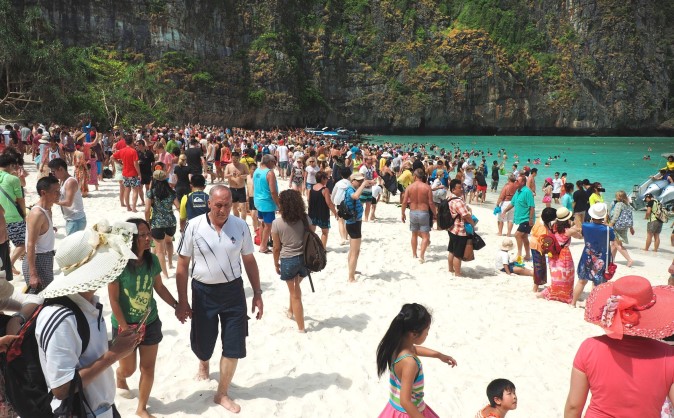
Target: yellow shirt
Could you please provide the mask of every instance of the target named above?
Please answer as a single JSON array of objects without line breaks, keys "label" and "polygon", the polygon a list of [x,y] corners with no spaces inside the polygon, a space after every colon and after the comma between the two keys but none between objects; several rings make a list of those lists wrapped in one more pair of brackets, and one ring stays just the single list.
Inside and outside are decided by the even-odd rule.
[{"label": "yellow shirt", "polygon": [[386,164],[387,158],[381,157],[379,163],[379,171],[381,172]]},{"label": "yellow shirt", "polygon": [[414,180],[414,178],[410,170],[404,170],[400,176],[398,178],[398,183],[400,183],[405,188],[409,186]]},{"label": "yellow shirt", "polygon": [[604,202],[604,200],[602,196],[598,194],[594,193],[590,196],[589,201],[590,206],[594,205],[595,203],[599,203]]},{"label": "yellow shirt", "polygon": [[188,195],[184,195],[181,200],[180,205],[180,209],[179,213],[180,217],[180,220],[187,220],[186,204]]}]

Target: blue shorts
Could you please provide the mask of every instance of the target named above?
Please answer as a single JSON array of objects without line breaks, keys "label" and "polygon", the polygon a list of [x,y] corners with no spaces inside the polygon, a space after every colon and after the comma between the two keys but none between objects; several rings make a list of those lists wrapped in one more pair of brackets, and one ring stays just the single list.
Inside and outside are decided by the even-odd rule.
[{"label": "blue shorts", "polygon": [[310,190],[313,186],[315,184],[308,183],[308,181],[305,185],[307,190]]},{"label": "blue shorts", "polygon": [[312,224],[321,229],[329,229],[330,227],[330,221],[329,217],[326,222],[320,219],[312,217],[311,220]]},{"label": "blue shorts", "polygon": [[222,356],[226,358],[244,358],[246,354],[246,344],[245,340],[248,335],[247,310],[242,278],[239,278],[231,282],[215,284],[205,284],[193,279],[191,284],[192,290],[192,316],[190,338],[192,350],[201,361],[208,361],[213,353],[218,334],[218,325],[221,325],[221,332]]},{"label": "blue shorts", "polygon": [[271,224],[275,219],[275,213],[274,211],[270,212],[263,212],[258,210],[258,219],[262,219],[264,223],[269,224]]},{"label": "blue shorts", "polygon": [[279,164],[279,168],[283,170],[285,170],[288,166],[288,161],[280,161]]},{"label": "blue shorts", "polygon": [[308,271],[304,264],[304,256],[302,255],[286,258],[280,258],[280,270],[281,274],[280,278],[285,281],[294,279],[295,277],[299,276],[303,278],[308,275]]},{"label": "blue shorts", "polygon": [[66,235],[70,235],[75,232],[81,231],[85,229],[87,221],[86,216],[76,220],[66,220],[65,231],[66,229]]},{"label": "blue shorts", "polygon": [[[514,272],[515,263],[513,262],[509,263],[508,264],[509,271],[512,272],[510,273]],[[505,272],[505,268],[503,268],[499,270],[502,272]]]}]

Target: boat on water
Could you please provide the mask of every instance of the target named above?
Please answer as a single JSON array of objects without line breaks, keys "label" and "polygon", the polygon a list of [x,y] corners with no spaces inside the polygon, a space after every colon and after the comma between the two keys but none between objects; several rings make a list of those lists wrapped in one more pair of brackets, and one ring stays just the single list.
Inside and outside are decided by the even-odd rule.
[{"label": "boat on water", "polygon": [[[662,178],[659,172],[650,177],[640,185],[634,185],[633,189],[630,195],[632,206],[638,210],[645,209],[644,196],[649,193],[653,195],[654,199],[658,200],[664,207],[670,211],[674,210],[674,183],[670,183],[668,179]],[[670,164],[669,159],[670,157],[674,158],[674,152],[660,154],[668,161],[668,165]],[[670,175],[672,175],[673,171],[669,171]]]},{"label": "boat on water", "polygon": [[352,131],[345,128],[340,127],[333,130],[328,127],[321,128],[323,129],[315,128],[306,128],[303,130],[307,133],[317,136],[323,137],[327,137],[331,139],[351,141],[353,140],[360,139],[359,135],[357,131]]}]

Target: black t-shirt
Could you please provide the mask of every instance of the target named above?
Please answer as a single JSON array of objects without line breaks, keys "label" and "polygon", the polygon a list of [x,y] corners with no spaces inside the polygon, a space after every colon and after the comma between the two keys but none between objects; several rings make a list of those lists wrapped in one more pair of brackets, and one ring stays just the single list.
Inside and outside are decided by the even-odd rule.
[{"label": "black t-shirt", "polygon": [[487,183],[485,177],[482,173],[476,173],[475,178],[477,182],[478,185],[482,187],[486,187],[487,185]]},{"label": "black t-shirt", "polygon": [[589,208],[589,197],[585,190],[578,190],[573,193],[573,199],[575,203],[574,212],[586,212]]},{"label": "black t-shirt", "polygon": [[196,147],[194,148],[188,148],[185,152],[187,164],[188,168],[189,167],[192,174],[202,174],[202,162],[201,164],[202,151],[200,147]]},{"label": "black t-shirt", "polygon": [[174,173],[177,178],[176,187],[180,186],[190,188],[190,181],[189,177],[190,173],[190,168],[187,166],[178,166],[180,165],[174,167]]},{"label": "black t-shirt", "polygon": [[414,171],[419,168],[424,169],[424,167],[423,162],[419,159],[415,159],[412,166],[412,171]]},{"label": "black t-shirt", "polygon": [[152,168],[152,164],[153,164],[155,160],[154,155],[151,151],[148,150],[144,151],[138,151],[139,165],[141,177],[151,177],[153,172]]}]

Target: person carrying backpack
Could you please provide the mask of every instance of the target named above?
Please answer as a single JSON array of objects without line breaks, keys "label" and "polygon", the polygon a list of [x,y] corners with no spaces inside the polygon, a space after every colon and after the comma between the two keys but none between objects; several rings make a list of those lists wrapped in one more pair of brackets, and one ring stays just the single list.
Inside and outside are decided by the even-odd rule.
[{"label": "person carrying backpack", "polygon": [[[141,341],[143,335],[130,329],[120,334],[108,349],[107,327],[102,314],[103,307],[95,293],[97,289],[115,280],[130,260],[137,258],[131,250],[132,236],[137,230],[135,224],[119,223],[111,227],[103,221],[90,229],[79,231],[64,238],[59,247],[55,258],[62,272],[41,294],[46,300],[34,316],[28,319],[19,335],[19,339],[24,338],[20,348],[26,348],[33,333],[39,354],[31,360],[39,361],[46,385],[44,392],[51,400],[48,413],[59,411],[65,415],[81,417],[91,413],[98,418],[120,417],[114,406],[115,392],[115,378],[111,365],[130,354]],[[23,413],[17,407],[17,412],[22,416],[41,417],[44,409],[30,413]],[[7,381],[9,391],[10,380],[9,375]],[[69,405],[66,399],[75,401]],[[31,353],[24,352],[24,357]]]},{"label": "person carrying backpack", "polygon": [[191,177],[190,182],[192,192],[182,197],[180,204],[180,228],[181,232],[184,231],[187,221],[199,215],[208,213],[208,194],[204,191],[206,183],[205,176],[196,174]]}]

